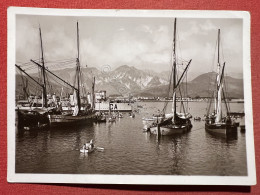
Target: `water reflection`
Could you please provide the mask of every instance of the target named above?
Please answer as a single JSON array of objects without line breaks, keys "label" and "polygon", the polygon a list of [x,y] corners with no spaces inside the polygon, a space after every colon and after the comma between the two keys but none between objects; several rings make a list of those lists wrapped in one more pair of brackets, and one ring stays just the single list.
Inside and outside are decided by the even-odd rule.
[{"label": "water reflection", "polygon": [[221,133],[217,133],[213,132],[205,131],[207,139],[208,138],[210,138],[215,140],[219,140],[223,143],[234,143],[237,139],[238,141],[238,135],[237,131],[233,133],[227,134]]},{"label": "water reflection", "polygon": [[[193,127],[190,132],[181,135],[169,136],[158,136],[142,131],[142,119],[150,107],[161,107],[160,103],[146,103],[147,108],[144,107],[144,112],[137,113],[135,118],[130,118],[126,112],[123,117],[112,123],[87,123],[79,125],[60,127],[52,127],[46,130],[18,132],[16,136],[16,173],[42,173],[105,174],[114,174],[183,175],[247,175],[246,158],[245,135],[238,131],[237,135],[229,136],[221,136],[209,134],[204,128],[204,122],[193,122]],[[84,154],[79,151],[83,144],[90,141],[92,138],[96,146],[104,148],[104,151],[95,151],[89,154]],[[203,115],[205,105],[199,103],[191,104],[191,113],[194,115]]]}]

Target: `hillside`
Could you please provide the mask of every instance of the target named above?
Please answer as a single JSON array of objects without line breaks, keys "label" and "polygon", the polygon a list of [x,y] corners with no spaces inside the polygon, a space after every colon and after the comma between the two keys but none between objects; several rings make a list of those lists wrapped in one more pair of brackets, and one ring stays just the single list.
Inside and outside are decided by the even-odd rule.
[{"label": "hillside", "polygon": [[[168,77],[166,72],[156,73],[152,71],[140,70],[132,66],[123,65],[114,70],[99,70],[96,68],[82,68],[82,78],[84,86],[90,92],[93,78],[95,75],[96,81],[95,90],[106,90],[108,95],[115,94],[126,96],[131,93],[136,96],[147,96],[154,97],[152,96],[166,97],[169,86],[168,85]],[[215,85],[216,72],[208,72],[200,75],[187,83],[188,96],[193,97],[199,96],[202,97],[206,97],[211,96],[211,92]],[[225,78],[226,84],[226,88],[228,92],[227,97],[243,98],[243,80],[227,76]],[[53,73],[64,79],[67,82],[73,85],[75,82],[75,68],[68,68],[60,70],[54,70]],[[61,90],[61,82],[49,73],[47,73],[47,81],[49,81],[48,90],[59,94]],[[16,93],[18,94],[22,93],[22,79],[20,75],[16,75]],[[29,79],[28,85],[31,93],[35,93],[37,85]],[[67,85],[63,85],[63,89],[68,93],[72,92],[71,88]],[[31,75],[36,79],[38,78],[38,74]],[[184,83],[180,85],[183,87]]]},{"label": "hillside", "polygon": [[[205,73],[197,77],[191,81],[187,83],[188,95],[190,97],[211,97],[212,95],[212,91],[214,90],[215,84],[216,73],[214,72],[208,72],[210,73]],[[226,79],[225,80],[226,92],[227,90],[226,96],[232,98],[243,98],[243,80],[241,79],[236,79],[229,76],[228,76],[224,78]],[[151,96],[167,97],[168,85],[164,85],[164,86],[157,87],[153,87],[149,88],[137,93],[134,94],[137,96],[146,96],[153,97]],[[186,84],[182,83],[180,88],[184,88]],[[177,95],[179,95],[179,92],[177,92]]]}]

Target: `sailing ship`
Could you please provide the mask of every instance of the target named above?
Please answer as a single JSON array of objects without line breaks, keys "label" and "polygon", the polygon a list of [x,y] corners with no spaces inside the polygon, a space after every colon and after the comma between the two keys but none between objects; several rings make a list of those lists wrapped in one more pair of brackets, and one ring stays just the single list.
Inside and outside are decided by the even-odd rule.
[{"label": "sailing ship", "polygon": [[[49,123],[47,115],[48,110],[53,108],[44,107],[47,104],[43,104],[44,100],[40,101],[40,103],[35,103],[35,98],[31,101],[27,100],[22,100],[18,101],[15,109],[17,120],[17,126],[19,130],[32,130],[37,129],[48,126]],[[22,70],[20,66],[16,65],[16,66],[21,72],[26,74],[26,72],[22,72],[25,70]],[[35,79],[31,77],[33,80]],[[40,82],[39,85],[41,85]]]},{"label": "sailing ship", "polygon": [[26,95],[23,95],[28,98],[27,100],[21,101],[17,103],[16,109],[18,120],[18,127],[19,129],[23,129],[23,128],[28,130],[35,129],[47,126],[49,125],[48,117],[47,116],[47,112],[48,112],[54,108],[49,105],[48,106],[47,90],[46,92],[47,83],[45,77],[45,68],[43,54],[42,36],[41,32],[41,28],[39,27],[40,42],[41,50],[41,61],[42,65],[39,64],[32,60],[31,61],[35,63],[42,68],[41,70],[42,82],[41,82],[30,75],[24,70],[19,65],[15,64],[16,68],[21,72],[23,84],[24,82],[22,73],[23,74],[24,74],[30,79],[38,86],[40,86],[42,94],[42,100],[38,101],[40,100],[34,96],[34,98],[29,101],[29,94],[27,91],[28,83],[27,77],[26,80],[26,84],[23,88],[23,90]]},{"label": "sailing ship", "polygon": [[79,32],[78,21],[77,23],[77,48],[76,69],[76,74],[75,83],[77,87],[68,85],[72,87],[74,91],[73,95],[74,103],[74,108],[73,113],[69,112],[62,112],[57,114],[55,113],[51,113],[48,115],[49,119],[50,125],[54,126],[55,125],[67,124],[72,123],[86,121],[84,122],[91,121],[96,118],[95,112],[92,106],[88,107],[88,104],[83,111],[81,108],[81,85],[82,87],[81,74],[82,76],[81,69],[79,55]]},{"label": "sailing ship", "polygon": [[[183,108],[183,113],[177,113],[176,98],[176,93],[178,89],[181,96],[181,91],[180,84],[184,77],[184,76],[187,72],[189,66],[191,62],[191,60],[189,61],[182,74],[177,81],[177,65],[176,44],[176,37],[177,19],[175,19],[174,24],[173,46],[173,63],[172,70],[170,78],[169,86],[169,90],[172,86],[173,94],[172,109],[172,113],[168,114],[165,114],[166,109],[168,102],[166,102],[163,111],[162,115],[163,117],[159,119],[159,115],[158,117],[150,128],[150,132],[153,134],[162,135],[170,135],[183,133],[189,131],[192,127],[191,121],[190,120],[191,116],[190,114],[185,112],[183,101],[181,101]],[[173,84],[170,84],[172,80]],[[170,89],[169,92],[170,94]]]},{"label": "sailing ship", "polygon": [[[217,44],[218,42],[217,52],[218,56],[217,57],[217,67],[216,84],[215,89],[213,95],[214,96],[211,100],[207,110],[207,113],[205,123],[205,127],[206,131],[214,133],[227,134],[238,131],[237,130],[237,124],[233,121],[231,117],[229,108],[224,89],[224,83],[225,85],[224,78],[225,62],[222,64],[220,61],[220,28],[218,31],[218,39]],[[222,107],[222,100],[224,100],[224,102],[226,109],[226,114],[224,117],[224,113]],[[215,101],[214,105],[214,109],[212,113],[210,113],[212,102],[213,99]]]}]

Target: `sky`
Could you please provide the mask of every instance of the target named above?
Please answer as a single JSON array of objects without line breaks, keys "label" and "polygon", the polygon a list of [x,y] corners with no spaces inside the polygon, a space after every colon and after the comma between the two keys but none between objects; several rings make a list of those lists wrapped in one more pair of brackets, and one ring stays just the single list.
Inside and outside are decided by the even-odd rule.
[{"label": "sky", "polygon": [[[112,70],[122,65],[134,66],[139,69],[150,70],[157,72],[170,71],[171,64],[174,18],[153,18],[87,17],[49,16],[17,15],[16,22],[16,63],[20,64],[28,62],[32,59],[40,59],[40,51],[39,24],[41,27],[45,61],[53,61],[77,58],[76,31],[76,22],[79,21],[80,61],[82,66],[94,67],[101,69],[109,65]],[[216,61],[216,52],[217,31],[221,28],[221,62],[226,62],[226,72],[237,74],[242,74],[242,53],[243,55],[242,44],[243,40],[242,29],[243,24],[241,19],[182,18],[177,18],[177,44],[176,48],[178,57],[188,61],[192,58],[192,62],[189,71],[200,73],[205,73],[216,69],[216,64],[213,66]]]}]

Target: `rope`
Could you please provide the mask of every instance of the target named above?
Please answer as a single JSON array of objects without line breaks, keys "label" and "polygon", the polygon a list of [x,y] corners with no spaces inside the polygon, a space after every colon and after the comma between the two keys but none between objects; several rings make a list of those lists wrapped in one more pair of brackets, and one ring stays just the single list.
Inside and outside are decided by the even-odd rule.
[{"label": "rope", "polygon": [[[213,59],[211,69],[212,70],[214,71],[215,58],[218,40],[216,40],[214,53],[213,56],[214,56]],[[208,84],[209,82],[208,89],[208,97],[210,97],[214,98],[214,93],[212,94],[210,94],[210,84],[212,81],[212,76],[210,76],[209,79]],[[208,105],[207,103],[208,113],[209,114],[210,109],[212,102],[211,103],[212,99]],[[216,80],[215,78],[215,83],[213,84],[216,84]]]}]

